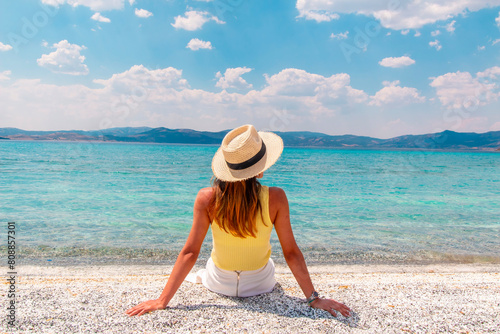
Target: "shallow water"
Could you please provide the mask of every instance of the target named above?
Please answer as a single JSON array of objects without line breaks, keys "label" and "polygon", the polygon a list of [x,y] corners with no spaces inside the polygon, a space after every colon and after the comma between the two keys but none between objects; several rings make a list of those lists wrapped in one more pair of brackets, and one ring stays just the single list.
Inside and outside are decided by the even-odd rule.
[{"label": "shallow water", "polygon": [[[278,163],[265,173],[262,183],[269,186],[281,186],[286,192],[289,200],[295,237],[308,259],[320,263],[345,262],[419,262],[432,261],[498,262],[500,222],[499,216],[500,184],[499,153],[400,151],[380,151],[286,148]],[[171,260],[183,244],[191,226],[193,202],[199,188],[210,185],[211,172],[210,163],[217,146],[106,143],[0,141],[0,216],[3,221],[15,221],[19,256],[44,260],[63,258],[70,262],[85,258],[107,261],[141,259]],[[210,251],[210,232],[202,249],[205,255]],[[273,251],[279,255],[279,241],[273,235]]]}]

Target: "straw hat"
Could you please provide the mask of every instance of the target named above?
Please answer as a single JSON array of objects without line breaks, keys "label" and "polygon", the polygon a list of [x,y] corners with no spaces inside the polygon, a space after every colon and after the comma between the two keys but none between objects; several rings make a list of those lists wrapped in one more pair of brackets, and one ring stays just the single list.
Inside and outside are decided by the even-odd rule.
[{"label": "straw hat", "polygon": [[224,138],[220,147],[213,157],[212,164],[212,169],[214,174],[218,179],[229,182],[239,181],[251,178],[266,170],[274,164],[280,156],[283,150],[283,140],[277,135],[270,132],[257,132],[253,125],[244,125],[229,132]]}]

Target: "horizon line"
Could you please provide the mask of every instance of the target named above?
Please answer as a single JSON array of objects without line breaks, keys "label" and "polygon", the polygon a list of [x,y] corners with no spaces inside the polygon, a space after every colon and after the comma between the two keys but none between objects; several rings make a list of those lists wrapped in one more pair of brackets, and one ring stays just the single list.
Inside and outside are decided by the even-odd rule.
[{"label": "horizon line", "polygon": [[[117,127],[113,127],[101,129],[93,130],[72,129],[70,130],[28,130],[15,127],[0,127],[0,129],[13,129],[30,132],[50,132],[54,133],[61,132],[71,132],[75,131],[86,132],[96,132],[109,130],[116,129],[131,129],[146,128],[151,129],[146,131],[162,128],[170,130],[189,130],[199,132],[206,132],[215,133],[227,131],[231,131],[233,129],[226,129],[217,131],[201,130],[197,130],[190,128],[170,128],[163,126],[154,127],[146,126],[119,126]],[[385,138],[381,138],[364,135],[348,133],[344,134],[329,134],[317,131],[307,130],[277,131],[279,130],[271,131],[265,131],[268,132],[284,133],[303,132],[317,133],[323,135],[335,137],[336,136],[351,136],[364,137],[378,139],[390,139],[407,136],[420,136],[437,134],[446,132],[450,132],[464,134],[485,134],[495,132],[500,132],[500,130],[495,131],[495,130],[483,132],[461,132],[447,129],[436,132],[430,132],[418,134],[405,134],[392,137]]]}]

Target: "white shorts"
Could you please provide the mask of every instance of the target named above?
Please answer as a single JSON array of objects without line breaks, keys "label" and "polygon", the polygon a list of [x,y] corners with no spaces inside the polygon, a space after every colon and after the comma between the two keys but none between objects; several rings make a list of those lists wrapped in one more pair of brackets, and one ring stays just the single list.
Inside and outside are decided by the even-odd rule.
[{"label": "white shorts", "polygon": [[195,274],[189,274],[185,280],[194,283],[200,283],[210,290],[227,296],[238,297],[248,297],[270,292],[272,291],[276,283],[274,276],[275,270],[274,262],[270,258],[266,265],[260,269],[249,271],[229,271],[218,268],[213,262],[210,257],[206,265],[206,269],[201,269]]}]

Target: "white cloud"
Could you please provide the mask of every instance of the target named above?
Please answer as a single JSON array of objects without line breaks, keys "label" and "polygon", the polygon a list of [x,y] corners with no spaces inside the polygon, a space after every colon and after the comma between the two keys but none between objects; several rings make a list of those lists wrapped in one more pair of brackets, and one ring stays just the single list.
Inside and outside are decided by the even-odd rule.
[{"label": "white cloud", "polygon": [[200,49],[212,49],[212,46],[210,41],[203,41],[197,38],[195,38],[190,40],[186,47],[194,51],[196,51]]},{"label": "white cloud", "polygon": [[147,10],[143,9],[137,9],[136,7],[135,11],[135,15],[138,17],[143,18],[148,18],[153,15],[153,13]]},{"label": "white cloud", "polygon": [[500,131],[500,122],[498,122],[494,123],[494,124],[490,126],[489,130],[492,131]]},{"label": "white cloud", "polygon": [[65,0],[41,0],[42,3],[46,5],[54,6],[58,6],[63,4],[67,1]]},{"label": "white cloud", "polygon": [[97,12],[92,15],[91,19],[96,21],[106,23],[110,23],[111,21],[110,19],[103,16],[98,12]]},{"label": "white cloud", "polygon": [[[174,68],[149,70],[140,64],[122,73],[115,74],[109,78],[93,81],[100,86],[92,88],[81,85],[69,85],[63,86],[46,84],[38,80],[27,80],[7,81],[0,90],[1,105],[0,116],[3,125],[32,129],[94,129],[118,126],[166,126],[176,128],[194,128],[217,131],[247,123],[255,124],[259,129],[267,128],[290,131],[311,128],[320,124],[323,131],[346,131],[345,126],[337,122],[331,123],[337,115],[348,115],[351,110],[362,109],[368,97],[364,91],[351,88],[349,74],[341,73],[326,77],[297,69],[286,69],[276,74],[266,77],[266,83],[261,90],[247,90],[245,94],[230,93],[225,90],[214,92],[190,88],[188,82],[182,78],[182,71]],[[240,81],[241,73],[249,70],[244,68],[232,75],[228,70],[223,76],[225,85],[250,87],[249,83]]]},{"label": "white cloud", "polygon": [[429,42],[429,46],[436,48],[437,51],[441,50],[442,46],[443,45],[441,45],[439,40],[437,40]]},{"label": "white cloud", "polygon": [[48,69],[56,73],[75,75],[85,75],[89,73],[88,67],[85,63],[84,65],[85,57],[79,53],[86,48],[85,47],[70,43],[66,40],[63,40],[58,43],[54,43],[52,47],[56,49],[55,51],[49,54],[43,54],[37,61],[38,65]]},{"label": "white cloud", "polygon": [[335,13],[331,13],[327,11],[307,11],[305,12],[300,12],[300,14],[296,17],[303,17],[308,20],[314,20],[317,22],[329,22],[333,20],[339,19],[339,15]]},{"label": "white cloud", "polygon": [[486,47],[484,46],[478,46],[478,51],[481,51],[485,50]]},{"label": "white cloud", "polygon": [[447,108],[452,109],[468,108],[472,106],[482,106],[497,100],[499,96],[498,85],[495,84],[496,78],[500,76],[500,67],[495,66],[487,69],[483,72],[479,72],[474,76],[467,72],[462,72],[458,71],[453,73],[449,73],[436,77],[432,77],[430,86],[436,88],[436,93],[442,105]]},{"label": "white cloud", "polygon": [[499,11],[499,15],[495,20],[495,21],[498,27],[500,28],[500,13]]},{"label": "white cloud", "polygon": [[493,45],[497,45],[495,44],[500,43],[500,39],[497,39],[493,41],[492,44]]},{"label": "white cloud", "polygon": [[186,12],[183,16],[179,15],[174,18],[175,22],[171,24],[174,28],[179,29],[184,29],[190,31],[201,29],[204,24],[210,21],[214,21],[219,24],[223,24],[226,22],[220,21],[217,17],[213,16],[207,12],[195,11],[191,10]]},{"label": "white cloud", "polygon": [[159,87],[180,90],[190,88],[186,80],[182,78],[182,70],[180,70],[170,67],[162,69],[150,70],[142,65],[134,65],[128,70],[122,73],[114,74],[110,79],[95,79],[94,82],[103,86],[108,90],[118,94],[134,94],[135,89],[143,90],[156,89]]},{"label": "white cloud", "polygon": [[401,34],[404,35],[406,35],[411,31],[408,29],[404,30],[401,30]]},{"label": "white cloud", "polygon": [[299,13],[299,17],[316,20],[317,22],[331,20],[331,18],[337,18],[339,14],[358,14],[373,17],[379,21],[383,27],[396,30],[415,29],[421,28],[425,25],[447,20],[468,11],[474,12],[486,8],[496,7],[500,5],[500,0],[463,0],[459,1],[437,0],[428,0],[388,1],[358,0],[354,1],[350,0],[296,0],[296,7]]},{"label": "white cloud", "polygon": [[330,38],[335,39],[347,39],[348,37],[349,31],[345,31],[344,33],[340,33],[336,34],[332,33],[330,36]]},{"label": "white cloud", "polygon": [[396,86],[399,86],[400,85],[400,81],[398,80],[394,80],[396,81],[383,81],[382,84],[384,87]]},{"label": "white cloud", "polygon": [[6,81],[10,80],[11,71],[7,70],[6,71],[0,72],[0,81]]},{"label": "white cloud", "polygon": [[386,67],[399,68],[411,65],[415,63],[415,61],[409,57],[407,56],[404,56],[400,57],[390,57],[382,59],[379,63],[382,66]]},{"label": "white cloud", "polygon": [[[81,85],[55,85],[43,83],[39,80],[18,80],[0,90],[0,99],[2,103],[0,114],[1,123],[26,129],[99,129],[117,126],[141,126],[145,125],[170,126],[178,128],[193,127],[193,122],[200,122],[202,127],[208,124],[213,127],[230,128],[223,123],[234,118],[233,113],[238,107],[236,101],[239,95],[226,94],[217,94],[189,88],[186,80],[182,78],[182,71],[174,68],[149,70],[138,64],[125,72],[116,74],[106,80],[94,80],[103,87],[91,88]],[[207,115],[213,118],[207,122]],[[225,108],[226,102],[230,107]],[[236,121],[232,126],[240,122]]]},{"label": "white cloud", "polygon": [[478,72],[477,75],[478,78],[483,78],[495,80],[498,78],[496,77],[500,77],[500,68],[499,66],[495,66],[490,68],[489,68],[482,72]]},{"label": "white cloud", "polygon": [[432,37],[435,37],[441,34],[441,31],[439,30],[434,30],[436,31],[432,31],[431,34]]},{"label": "white cloud", "polygon": [[369,105],[375,106],[396,105],[403,105],[417,103],[421,103],[425,102],[425,97],[421,96],[416,88],[408,87],[403,87],[399,86],[401,81],[397,80],[392,82],[384,81],[383,83],[384,87],[380,90],[373,96],[370,97]]},{"label": "white cloud", "polygon": [[477,117],[467,116],[460,120],[460,122],[454,125],[453,129],[454,131],[465,132],[484,132],[488,127],[491,123],[489,123],[489,119],[486,117]]},{"label": "white cloud", "polygon": [[124,0],[41,0],[43,4],[49,5],[57,7],[61,5],[66,4],[70,5],[74,7],[80,6],[84,6],[89,8],[94,11],[119,10],[124,8]]},{"label": "white cloud", "polygon": [[[184,78],[182,70],[174,68],[149,69],[137,64],[126,71],[98,80],[90,87],[79,84],[63,85],[48,84],[38,80],[12,79],[0,82],[1,119],[3,125],[33,130],[78,129],[86,130],[125,126],[163,126],[171,128],[188,128],[210,131],[218,131],[249,123],[254,124],[259,130],[280,131],[293,131],[308,130],[336,134],[351,133],[387,137],[413,132],[431,132],[433,128],[443,124],[443,113],[430,111],[427,104],[419,105],[423,98],[410,87],[401,87],[399,82],[385,82],[386,86],[371,97],[364,92],[351,86],[349,74],[343,73],[325,76],[294,68],[287,68],[277,73],[266,75],[263,87],[231,93],[226,90],[215,92],[190,87]],[[500,67],[487,69],[475,75],[479,82],[500,76]],[[496,104],[491,104],[491,116],[482,114],[477,116],[488,117],[482,131],[500,120],[495,115]],[[399,117],[402,121],[389,128],[384,126]],[[421,122],[415,122],[413,111],[420,111]],[[387,110],[383,113],[373,113],[379,108]],[[406,103],[414,103],[406,107],[398,107]]]},{"label": "white cloud", "polygon": [[223,76],[221,72],[217,72],[216,77],[219,79],[215,86],[224,89],[232,88],[239,89],[245,89],[252,88],[252,85],[247,82],[241,76],[246,73],[250,72],[252,69],[245,67],[239,67],[235,68],[227,68]]},{"label": "white cloud", "polygon": [[12,50],[12,46],[7,44],[2,44],[4,43],[0,42],[0,51],[7,51]]},{"label": "white cloud", "polygon": [[136,0],[129,0],[129,3],[131,6],[135,4]]},{"label": "white cloud", "polygon": [[295,107],[302,105],[311,109],[313,113],[331,113],[340,110],[343,106],[347,109],[351,106],[355,104],[361,103],[367,100],[367,94],[361,90],[354,89],[350,85],[350,76],[344,73],[336,74],[329,77],[325,77],[317,74],[312,74],[300,69],[288,68],[270,77],[266,75],[266,81],[268,86],[261,91],[262,95],[282,99],[287,99],[291,101],[297,101]]},{"label": "white cloud", "polygon": [[453,21],[452,21],[448,24],[445,26],[445,28],[448,32],[453,33],[455,30],[455,26],[454,26],[456,22],[454,19]]},{"label": "white cloud", "polygon": [[422,35],[421,34],[419,31],[416,31],[414,35],[414,37],[418,37]]}]

